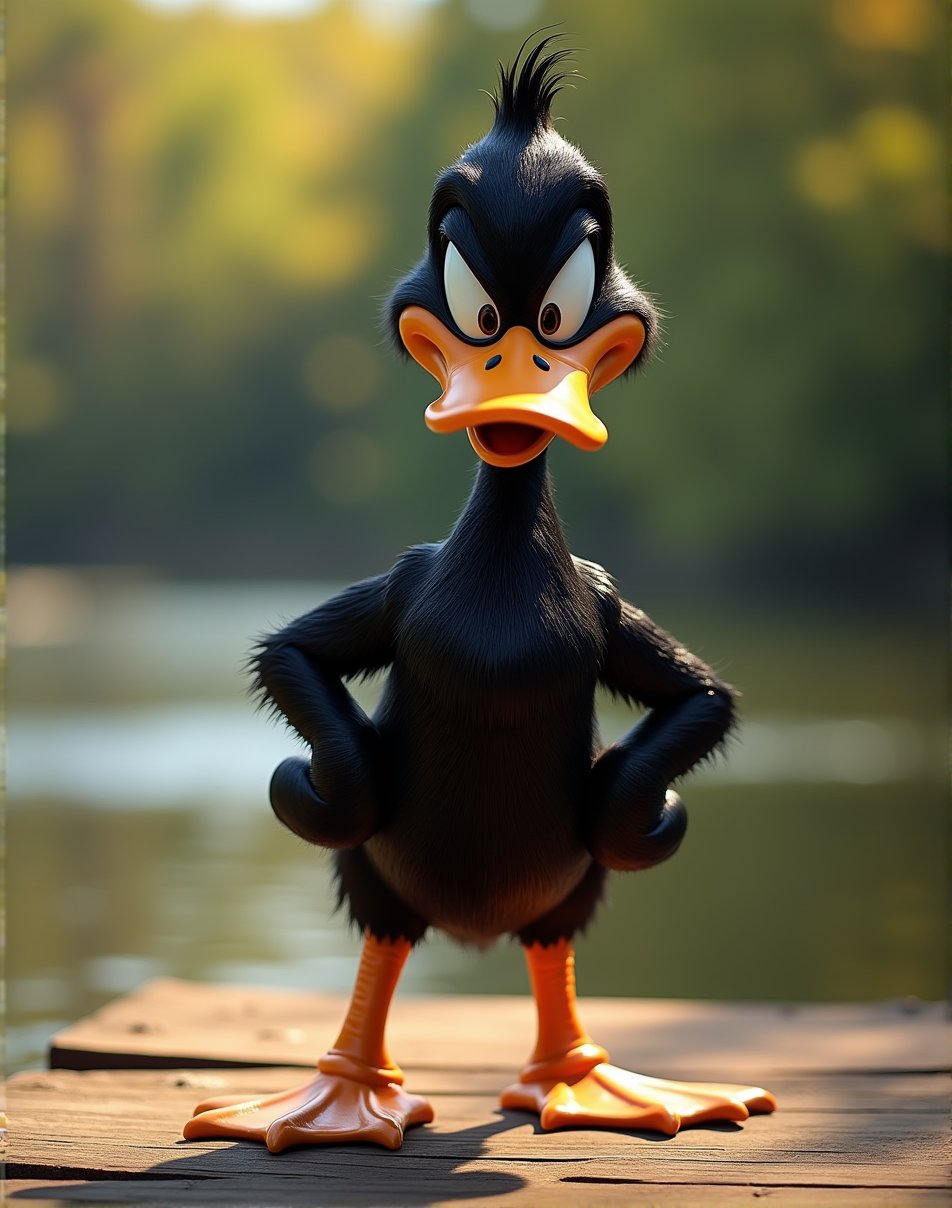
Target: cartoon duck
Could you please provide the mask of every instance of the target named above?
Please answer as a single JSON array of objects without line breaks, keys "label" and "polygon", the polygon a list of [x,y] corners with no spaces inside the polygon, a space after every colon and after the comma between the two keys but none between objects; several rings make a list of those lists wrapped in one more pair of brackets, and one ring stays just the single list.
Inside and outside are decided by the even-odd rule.
[{"label": "cartoon duck", "polygon": [[[543,1130],[578,1125],[676,1132],[680,1126],[774,1110],[774,1098],[761,1088],[668,1082],[620,1070],[587,1034],[576,1011],[572,940],[594,917],[608,870],[643,870],[673,855],[686,831],[686,809],[670,785],[718,748],[733,723],[732,690],[619,594],[603,568],[570,555],[553,502],[544,450],[556,436],[584,450],[598,450],[608,433],[590,407],[590,396],[647,358],[658,327],[653,305],[615,262],[610,201],[602,176],[551,126],[550,103],[564,81],[565,51],[546,37],[502,69],[492,129],[439,176],[431,198],[425,256],[390,295],[387,314],[395,341],[436,378],[443,392],[426,410],[427,427],[442,434],[465,430],[481,462],[471,496],[446,541],[411,548],[385,573],[354,585],[259,644],[254,660],[261,697],[311,746],[312,759],[288,758],[276,770],[270,788],[273,811],[298,836],[334,851],[339,896],[365,937],[355,989],[340,1035],[306,1084],[256,1101],[212,1100],[199,1104],[184,1136],[257,1138],[275,1152],[299,1144],[369,1141],[397,1149],[408,1126],[433,1120],[431,1104],[405,1090],[383,1035],[390,1001],[409,953],[431,926],[464,943],[484,946],[503,936],[516,937],[524,950],[539,1021],[535,1048],[501,1106],[538,1113]],[[595,728],[594,696],[598,684],[649,710],[623,739],[602,750]],[[372,719],[355,703],[344,682],[387,668],[386,687]]]}]

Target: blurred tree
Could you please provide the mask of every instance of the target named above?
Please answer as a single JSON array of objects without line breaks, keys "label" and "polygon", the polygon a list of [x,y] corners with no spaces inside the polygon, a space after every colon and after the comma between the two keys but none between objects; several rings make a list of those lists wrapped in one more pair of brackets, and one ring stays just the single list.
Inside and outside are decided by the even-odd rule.
[{"label": "blurred tree", "polygon": [[[476,21],[477,5],[393,3],[384,22],[367,5],[330,3],[285,19],[241,20],[206,5],[165,11],[124,0],[11,0],[11,492],[13,560],[144,563],[178,574],[348,576],[379,570],[406,543],[440,536],[467,490],[472,457],[464,440],[431,438],[420,416],[433,391],[418,369],[392,359],[375,325],[379,298],[419,253],[434,172],[486,129],[494,61],[511,58],[527,28],[501,34]],[[944,372],[943,62],[939,0],[732,0],[578,6],[549,0],[532,23],[563,22],[587,79],[556,102],[562,130],[605,170],[615,206],[618,253],[667,312],[668,346],[649,373],[598,401],[613,438],[598,457],[552,452],[575,547],[635,580],[636,566],[664,564],[665,581],[687,589],[731,576],[738,588],[915,605],[940,599]]]}]

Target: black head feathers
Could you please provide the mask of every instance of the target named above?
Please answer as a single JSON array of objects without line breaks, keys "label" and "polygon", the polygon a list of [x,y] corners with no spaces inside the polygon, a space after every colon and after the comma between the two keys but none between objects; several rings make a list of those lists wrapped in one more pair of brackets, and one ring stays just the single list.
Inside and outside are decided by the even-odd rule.
[{"label": "black head feathers", "polygon": [[562,46],[550,51],[552,45],[561,35],[555,34],[542,39],[526,54],[531,37],[526,39],[509,68],[499,63],[499,91],[490,95],[496,111],[495,128],[509,127],[524,131],[551,128],[550,106],[553,98],[565,85],[566,80],[577,73],[561,71],[561,65],[570,60],[574,52]]},{"label": "black head feathers", "polygon": [[446,247],[452,243],[492,301],[499,318],[496,336],[517,325],[535,330],[540,306],[557,273],[585,239],[591,241],[595,263],[595,287],[587,316],[572,338],[580,341],[621,314],[635,314],[644,324],[647,339],[635,365],[644,361],[656,339],[657,315],[649,298],[634,285],[614,259],[611,203],[603,177],[578,149],[553,129],[550,111],[553,98],[575,73],[562,70],[572,51],[552,44],[559,35],[548,35],[529,50],[524,42],[510,68],[500,66],[499,93],[492,96],[496,117],[489,131],[436,179],[429,209],[426,256],[395,288],[387,301],[385,320],[396,347],[404,352],[399,336],[399,316],[408,305],[422,306],[462,339],[468,338],[455,323],[446,301],[443,281]]}]

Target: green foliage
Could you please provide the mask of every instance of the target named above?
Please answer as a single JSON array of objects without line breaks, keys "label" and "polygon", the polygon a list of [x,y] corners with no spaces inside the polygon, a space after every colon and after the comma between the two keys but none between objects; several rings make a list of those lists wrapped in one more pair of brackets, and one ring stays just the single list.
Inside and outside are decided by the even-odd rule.
[{"label": "green foliage", "polygon": [[[365,8],[337,2],[294,20],[239,20],[208,6],[164,13],[124,0],[11,0],[12,557],[22,561],[133,562],[190,574],[345,576],[379,570],[406,544],[442,535],[467,491],[472,457],[463,438],[433,438],[421,422],[434,388],[420,370],[393,357],[376,327],[379,298],[419,254],[433,175],[487,127],[495,60],[511,58],[526,30],[498,33],[477,24],[463,3],[417,5],[407,23],[373,24]],[[689,588],[730,572],[741,583],[822,595],[830,584],[912,601],[935,564],[942,470],[944,245],[941,6],[934,0],[604,2],[585,7],[548,0],[533,23],[563,22],[585,79],[555,102],[561,129],[605,171],[615,206],[617,253],[666,311],[667,346],[649,372],[597,399],[612,439],[597,457],[559,448],[552,457],[574,546],[632,580],[643,563]]]}]

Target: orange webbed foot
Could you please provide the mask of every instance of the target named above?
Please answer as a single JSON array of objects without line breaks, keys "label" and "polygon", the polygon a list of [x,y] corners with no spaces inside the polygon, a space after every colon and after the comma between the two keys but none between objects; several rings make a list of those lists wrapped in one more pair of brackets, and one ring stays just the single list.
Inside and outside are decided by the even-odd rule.
[{"label": "orange webbed foot", "polygon": [[729,1084],[691,1083],[657,1079],[630,1072],[602,1061],[584,1073],[559,1080],[549,1079],[521,1082],[507,1088],[501,1098],[501,1107],[529,1110],[538,1113],[542,1128],[547,1131],[568,1127],[601,1127],[658,1131],[673,1136],[682,1127],[713,1121],[741,1121],[756,1113],[772,1112],[777,1106],[774,1096],[760,1088]]},{"label": "orange webbed foot", "polygon": [[610,1065],[607,1050],[592,1042],[576,1014],[574,954],[569,940],[563,939],[549,944],[535,943],[524,947],[538,1013],[538,1039],[531,1059],[521,1072],[520,1081],[503,1092],[501,1106],[537,1112],[544,1130],[577,1126],[656,1131],[673,1136],[681,1127],[713,1121],[740,1121],[755,1113],[773,1112],[777,1105],[772,1095],[760,1088],[732,1084],[690,1083],[655,1079]]},{"label": "orange webbed foot", "polygon": [[353,1142],[370,1142],[395,1150],[402,1145],[405,1129],[411,1125],[431,1122],[435,1115],[427,1099],[405,1092],[397,1082],[371,1084],[339,1074],[320,1071],[306,1083],[286,1091],[259,1099],[236,1102],[233,1096],[208,1100],[200,1104],[182,1132],[186,1139],[213,1138],[249,1139],[264,1142],[270,1151],[276,1153],[293,1146]]}]

